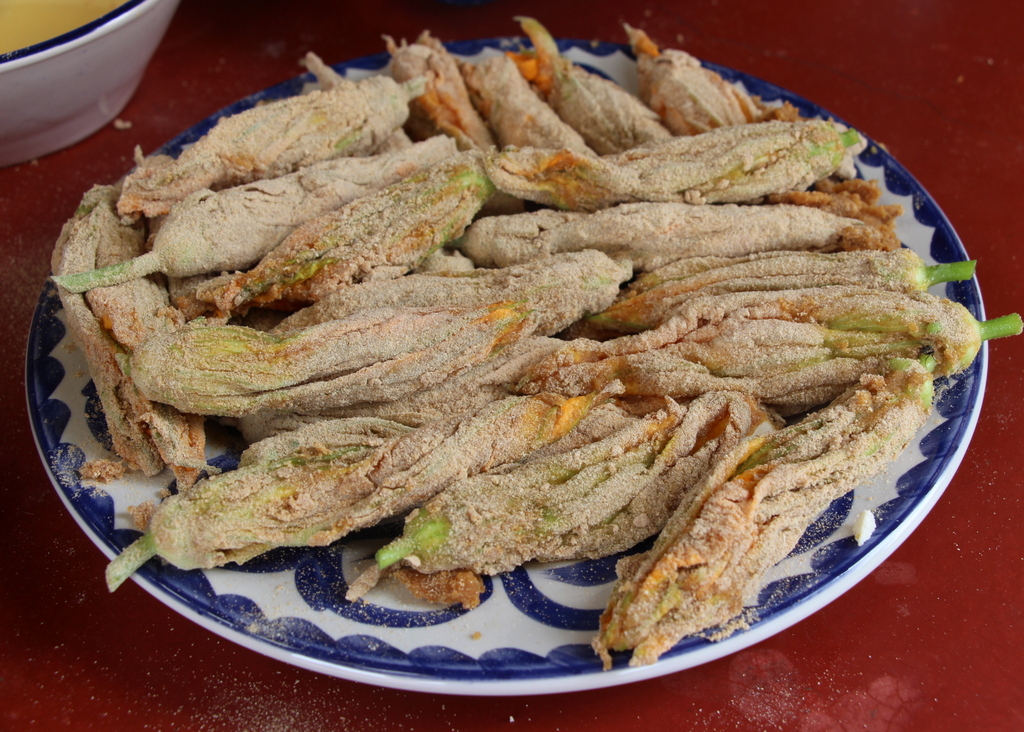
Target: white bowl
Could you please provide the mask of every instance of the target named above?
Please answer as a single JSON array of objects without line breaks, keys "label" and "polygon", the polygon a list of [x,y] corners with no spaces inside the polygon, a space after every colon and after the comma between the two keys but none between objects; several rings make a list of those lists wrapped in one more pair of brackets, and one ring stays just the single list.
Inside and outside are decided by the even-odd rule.
[{"label": "white bowl", "polygon": [[136,90],[146,66],[162,37],[180,0],[130,0],[99,19],[50,40],[0,55],[0,167],[30,160],[68,146],[88,136],[115,118]]}]

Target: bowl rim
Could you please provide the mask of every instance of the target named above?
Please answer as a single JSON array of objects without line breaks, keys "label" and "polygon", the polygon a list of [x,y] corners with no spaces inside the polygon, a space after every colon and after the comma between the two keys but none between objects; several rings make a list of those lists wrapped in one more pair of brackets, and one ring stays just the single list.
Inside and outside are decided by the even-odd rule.
[{"label": "bowl rim", "polygon": [[[24,59],[26,63],[37,60],[40,55],[54,56],[78,45],[77,41],[84,43],[86,37],[95,32],[105,32],[111,30],[118,25],[118,21],[124,20],[129,14],[138,15],[142,10],[137,13],[131,12],[144,5],[154,5],[162,0],[126,0],[107,13],[85,24],[52,38],[5,53],[0,53],[0,72],[23,64],[12,64],[12,62]],[[46,54],[47,50],[53,53]]]}]

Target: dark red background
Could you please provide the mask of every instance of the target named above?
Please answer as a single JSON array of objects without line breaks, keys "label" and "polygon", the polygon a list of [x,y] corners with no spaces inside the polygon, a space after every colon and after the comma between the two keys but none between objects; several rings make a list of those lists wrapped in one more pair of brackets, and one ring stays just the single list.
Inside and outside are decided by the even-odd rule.
[{"label": "dark red background", "polygon": [[478,7],[453,7],[431,0],[303,0],[184,0],[135,97],[119,117],[133,124],[126,132],[109,127],[68,150],[0,171],[0,262],[4,432],[0,498],[0,729],[105,730],[593,730],[936,730],[1024,730],[1024,678],[1022,480],[1017,461],[1024,452],[1024,409],[1021,405],[1023,337],[992,343],[987,397],[973,443],[947,493],[911,538],[871,576],[838,600],[795,627],[732,657],[667,677],[608,690],[527,698],[459,698],[386,690],[321,676],[243,650],[178,616],[131,582],[111,596],[103,586],[104,559],[66,512],[46,477],[29,429],[24,392],[24,350],[30,318],[59,229],[92,182],[111,183],[129,169],[135,144],[148,151],[229,102],[299,73],[298,58],[311,49],[331,63],[383,50],[382,33],[411,39],[426,27],[443,41],[516,34],[515,14],[535,15],[557,36],[623,42],[622,21],[644,28],[666,46],[680,43],[696,56],[759,76],[817,102],[886,145],[937,200],[978,262],[978,274],[990,316],[1023,310],[1019,257],[1022,208],[1019,180],[1024,161],[1024,11],[1016,1],[843,0],[839,2],[719,0],[648,2],[501,0]]}]

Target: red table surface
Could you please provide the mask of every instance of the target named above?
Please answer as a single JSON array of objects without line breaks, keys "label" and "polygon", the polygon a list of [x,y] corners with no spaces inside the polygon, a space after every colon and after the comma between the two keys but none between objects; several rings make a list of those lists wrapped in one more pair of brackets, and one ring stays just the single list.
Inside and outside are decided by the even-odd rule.
[{"label": "red table surface", "polygon": [[1024,675],[1022,482],[1016,462],[1024,451],[1024,409],[1021,404],[1024,337],[992,342],[987,397],[972,445],[946,493],[916,532],[880,568],[842,597],[785,632],[725,659],[657,679],[598,691],[519,698],[455,697],[389,690],[318,675],[237,647],[175,613],[131,582],[111,596],[102,582],[105,559],[65,510],[45,473],[30,432],[22,374],[30,316],[45,278],[53,242],[84,191],[95,182],[111,183],[129,169],[135,144],[147,152],[231,101],[300,73],[297,60],[312,49],[331,63],[382,51],[381,34],[412,39],[425,28],[444,41],[516,34],[515,14],[536,16],[557,36],[623,42],[623,21],[643,28],[664,45],[682,45],[696,56],[764,78],[820,104],[884,144],[936,199],[979,264],[978,273],[989,316],[1021,310],[1020,237],[1024,94],[1024,12],[1015,1],[845,0],[841,2],[717,0],[625,4],[599,0],[503,0],[476,7],[454,7],[430,0],[369,1],[184,0],[133,99],[119,116],[131,129],[106,128],[68,150],[0,171],[0,264],[6,429],[2,442],[5,475],[0,485],[0,729],[163,730],[617,730],[1024,730]]}]

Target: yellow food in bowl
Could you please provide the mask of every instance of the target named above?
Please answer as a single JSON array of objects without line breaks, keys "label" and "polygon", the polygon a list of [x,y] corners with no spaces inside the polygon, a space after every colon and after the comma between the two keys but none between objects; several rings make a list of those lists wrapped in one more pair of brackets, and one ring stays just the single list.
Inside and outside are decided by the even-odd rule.
[{"label": "yellow food in bowl", "polygon": [[98,18],[122,4],[125,0],[0,0],[0,53],[6,53],[45,41],[77,28]]}]

